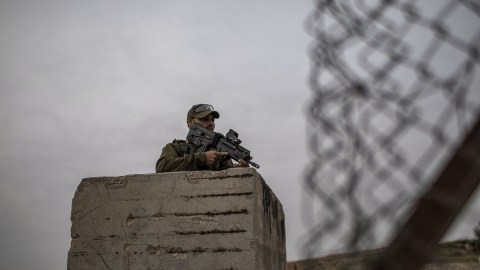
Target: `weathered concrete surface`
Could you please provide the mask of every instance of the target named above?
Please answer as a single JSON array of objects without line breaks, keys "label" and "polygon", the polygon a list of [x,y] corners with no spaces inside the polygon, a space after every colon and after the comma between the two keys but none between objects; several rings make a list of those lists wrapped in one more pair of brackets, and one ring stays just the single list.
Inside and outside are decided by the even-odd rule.
[{"label": "weathered concrete surface", "polygon": [[197,269],[286,269],[286,260],[284,215],[282,205],[254,168],[237,168],[218,172],[206,171],[135,175],[116,177],[103,177],[83,179],[75,194],[72,205],[72,240],[68,258],[68,269]]}]

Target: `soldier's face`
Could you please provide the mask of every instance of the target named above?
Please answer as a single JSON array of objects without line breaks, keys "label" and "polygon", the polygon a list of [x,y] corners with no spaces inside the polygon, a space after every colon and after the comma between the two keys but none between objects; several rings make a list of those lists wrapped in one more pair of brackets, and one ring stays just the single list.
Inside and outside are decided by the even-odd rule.
[{"label": "soldier's face", "polygon": [[203,118],[190,118],[189,121],[189,129],[194,122],[195,122],[206,128],[211,131],[214,131],[215,127],[215,117],[211,114],[210,114]]}]

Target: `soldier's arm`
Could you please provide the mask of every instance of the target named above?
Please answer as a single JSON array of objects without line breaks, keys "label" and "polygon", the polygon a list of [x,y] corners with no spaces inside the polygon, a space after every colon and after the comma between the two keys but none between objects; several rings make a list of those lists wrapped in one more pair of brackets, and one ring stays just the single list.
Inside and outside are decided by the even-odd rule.
[{"label": "soldier's arm", "polygon": [[207,160],[206,156],[204,152],[200,153],[186,154],[182,156],[179,156],[178,152],[174,145],[171,143],[165,146],[162,150],[162,153],[156,164],[156,173],[166,172],[187,171],[192,171],[197,170],[201,166],[207,166]]}]

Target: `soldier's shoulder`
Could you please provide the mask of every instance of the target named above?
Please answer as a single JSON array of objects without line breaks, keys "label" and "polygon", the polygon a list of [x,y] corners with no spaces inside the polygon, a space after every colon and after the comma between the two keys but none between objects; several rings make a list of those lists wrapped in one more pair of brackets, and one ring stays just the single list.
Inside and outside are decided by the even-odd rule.
[{"label": "soldier's shoulder", "polygon": [[170,149],[174,148],[177,149],[181,149],[182,147],[182,146],[187,144],[185,140],[179,140],[175,139],[171,142],[166,144],[164,148],[165,149]]},{"label": "soldier's shoulder", "polygon": [[166,144],[162,151],[166,154],[175,154],[180,157],[183,156],[183,152],[184,153],[187,146],[187,144],[185,140],[179,140],[175,139],[170,143]]}]

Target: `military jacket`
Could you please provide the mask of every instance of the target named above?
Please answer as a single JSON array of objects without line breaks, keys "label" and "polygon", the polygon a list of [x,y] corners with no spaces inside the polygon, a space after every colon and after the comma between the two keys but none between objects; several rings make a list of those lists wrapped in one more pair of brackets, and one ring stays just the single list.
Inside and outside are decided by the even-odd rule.
[{"label": "military jacket", "polygon": [[195,153],[189,145],[183,140],[174,140],[173,142],[166,145],[162,150],[161,155],[156,163],[156,173],[167,172],[185,171],[208,170],[222,170],[234,167],[232,160],[228,158],[220,162],[219,166],[213,168],[207,165],[207,161],[205,152]]}]

